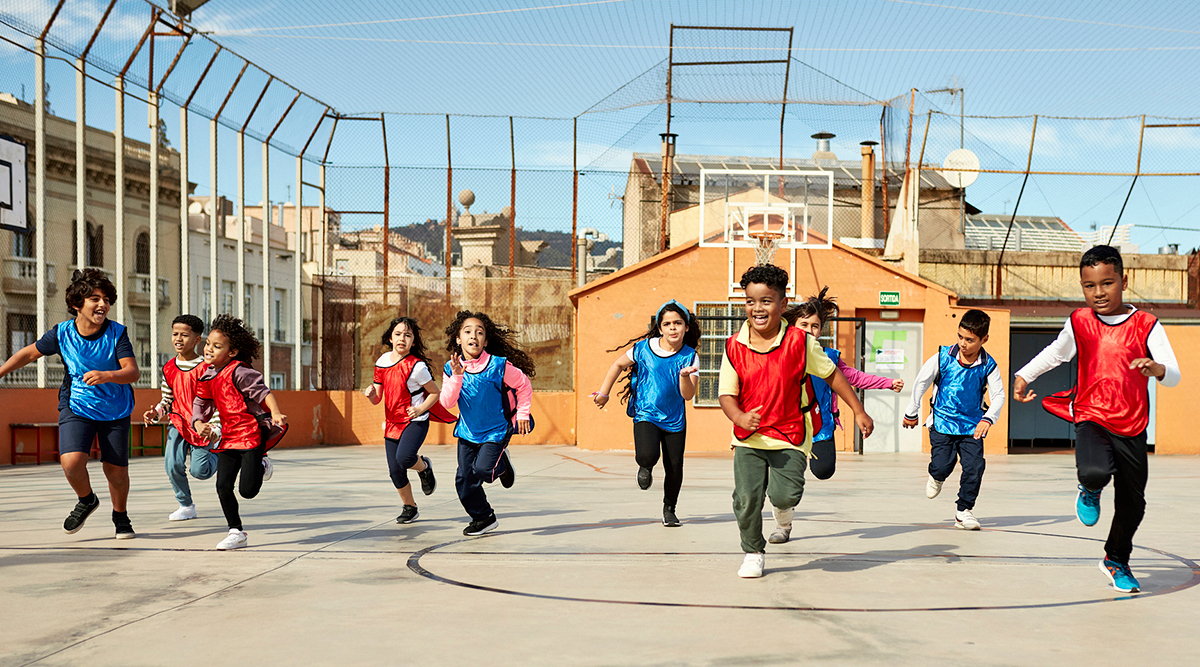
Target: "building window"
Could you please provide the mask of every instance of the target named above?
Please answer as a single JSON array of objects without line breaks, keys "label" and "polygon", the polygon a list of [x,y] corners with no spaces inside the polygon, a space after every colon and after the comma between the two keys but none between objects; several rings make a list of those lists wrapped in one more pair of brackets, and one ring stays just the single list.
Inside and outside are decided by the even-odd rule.
[{"label": "building window", "polygon": [[35,256],[34,241],[34,233],[32,229],[33,218],[30,215],[27,220],[29,225],[25,231],[14,231],[12,253],[14,257],[31,258]]},{"label": "building window", "polygon": [[235,285],[233,281],[222,281],[221,285],[222,289],[220,308],[220,314],[233,314],[233,308],[234,302],[233,298]]},{"label": "building window", "polygon": [[273,341],[282,343],[286,341],[286,313],[285,308],[286,298],[286,290],[280,289],[275,289],[274,292],[272,316],[273,320]]},{"label": "building window", "polygon": [[148,232],[142,232],[137,235],[135,242],[135,273],[142,274],[150,274],[150,241]]},{"label": "building window", "polygon": [[270,376],[270,390],[284,390],[286,387],[286,377],[285,373],[279,373],[273,372]]},{"label": "building window", "polygon": [[201,317],[207,326],[211,321],[212,317],[212,306],[211,295],[212,289],[211,280],[208,276],[201,278],[201,302],[200,307]]},{"label": "building window", "polygon": [[150,327],[149,323],[135,323],[134,336],[135,353],[137,358],[138,365],[143,369],[152,368],[151,349],[151,343]]},{"label": "building window", "polygon": [[348,259],[335,259],[336,267],[336,275],[343,276],[348,274],[349,267],[348,266]]},{"label": "building window", "polygon": [[[103,267],[104,263],[103,250],[103,226],[86,222],[86,247],[85,266],[96,267]],[[72,264],[78,256],[78,238],[74,228],[77,222],[73,220],[71,228],[72,248]]]},{"label": "building window", "polygon": [[725,347],[725,341],[732,335],[738,332],[745,319],[745,303],[729,302],[697,302],[694,310],[699,320],[702,334],[698,351],[699,373],[699,387],[692,404],[698,407],[718,407],[718,380]]},{"label": "building window", "polygon": [[10,357],[23,348],[36,342],[37,336],[36,327],[38,318],[34,315],[9,313],[6,318],[8,334],[8,356]]},{"label": "building window", "polygon": [[[251,327],[253,320],[253,298],[254,286],[249,284],[245,284],[243,298],[243,320],[247,327]],[[259,337],[262,341],[262,333],[259,331]]]}]

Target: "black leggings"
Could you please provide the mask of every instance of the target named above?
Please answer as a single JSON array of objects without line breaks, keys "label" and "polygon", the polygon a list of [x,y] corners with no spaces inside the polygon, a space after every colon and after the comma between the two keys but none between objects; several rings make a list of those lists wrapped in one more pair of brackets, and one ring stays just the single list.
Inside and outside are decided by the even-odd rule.
[{"label": "black leggings", "polygon": [[385,438],[385,451],[390,477],[396,489],[401,489],[409,485],[409,481],[406,471],[416,465],[418,458],[418,452],[427,434],[429,427],[429,420],[411,421],[404,427],[399,439]]},{"label": "black leggings", "polygon": [[237,490],[244,499],[252,499],[258,494],[262,486],[264,470],[262,462],[265,452],[261,445],[251,450],[223,450],[218,452],[216,487],[221,506],[230,528],[243,529],[239,513],[239,506],[234,490],[234,483],[240,472],[240,480]]},{"label": "black leggings", "polygon": [[817,479],[825,480],[830,478],[835,474],[836,458],[835,444],[833,439],[813,441],[811,449],[813,456],[809,461],[809,469]]},{"label": "black leggings", "polygon": [[640,467],[652,468],[657,464],[661,453],[664,469],[663,498],[664,505],[675,507],[677,503],[683,477],[683,463],[686,435],[686,427],[678,432],[665,431],[651,422],[638,421],[634,423],[635,459]]}]

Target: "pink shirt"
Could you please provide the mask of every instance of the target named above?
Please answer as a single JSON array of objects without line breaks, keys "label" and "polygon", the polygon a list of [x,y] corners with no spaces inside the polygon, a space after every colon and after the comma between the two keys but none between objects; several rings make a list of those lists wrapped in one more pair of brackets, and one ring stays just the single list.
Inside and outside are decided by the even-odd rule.
[{"label": "pink shirt", "polygon": [[[852,387],[860,389],[891,389],[893,380],[888,378],[863,372],[849,366],[839,358],[837,366]],[[834,392],[831,397],[831,409],[834,414],[838,414],[838,395]],[[835,418],[835,425],[841,426],[840,418]]]},{"label": "pink shirt", "polygon": [[[506,361],[503,381],[505,385],[515,389],[518,403],[515,420],[528,420],[530,412],[532,395],[532,387],[529,378],[518,368]],[[456,408],[463,379],[463,375],[444,374],[439,400],[442,406],[447,409]],[[479,358],[472,360],[464,359],[464,372],[481,372],[487,365],[490,358],[489,352],[483,351]]]}]

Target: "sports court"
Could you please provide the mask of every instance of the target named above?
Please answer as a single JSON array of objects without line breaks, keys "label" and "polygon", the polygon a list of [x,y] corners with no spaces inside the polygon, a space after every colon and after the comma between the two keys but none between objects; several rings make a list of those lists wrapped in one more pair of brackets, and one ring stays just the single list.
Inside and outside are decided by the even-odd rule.
[{"label": "sports court", "polygon": [[453,449],[428,446],[441,486],[420,504],[421,519],[405,527],[394,524],[394,494],[382,474],[382,447],[364,446],[278,450],[275,476],[243,511],[252,546],[234,553],[210,550],[225,529],[209,484],[194,484],[200,519],[177,524],[165,520],[172,505],[160,458],[134,459],[130,508],[138,540],[115,542],[107,517],[98,513],[77,535],[63,535],[58,524],[70,501],[55,465],[0,469],[0,500],[7,516],[0,539],[1,665],[250,664],[580,664],[978,664],[1191,664],[1200,644],[1191,628],[1200,595],[1200,541],[1194,530],[1200,461],[1190,457],[1152,457],[1148,509],[1132,559],[1146,592],[1136,596],[1114,594],[1097,568],[1105,530],[1080,526],[1073,516],[1074,472],[1070,456],[994,457],[978,510],[984,530],[970,533],[952,528],[954,476],[936,501],[923,497],[924,454],[842,456],[834,480],[808,482],[791,543],[768,547],[766,576],[757,580],[738,579],[737,531],[730,508],[731,459],[715,454],[688,457],[677,530],[662,527],[657,518],[659,486],[639,491],[631,454],[551,446],[515,447],[516,486],[490,492],[502,525],[481,538],[463,538],[464,517],[452,490]]}]

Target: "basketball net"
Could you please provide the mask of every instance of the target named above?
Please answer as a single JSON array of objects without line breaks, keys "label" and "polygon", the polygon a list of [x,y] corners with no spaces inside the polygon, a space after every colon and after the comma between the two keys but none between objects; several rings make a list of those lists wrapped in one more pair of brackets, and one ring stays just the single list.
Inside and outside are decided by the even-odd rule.
[{"label": "basketball net", "polygon": [[780,232],[760,231],[751,231],[746,234],[758,244],[755,246],[756,262],[757,265],[765,265],[772,264],[775,254],[781,243],[784,235]]}]

